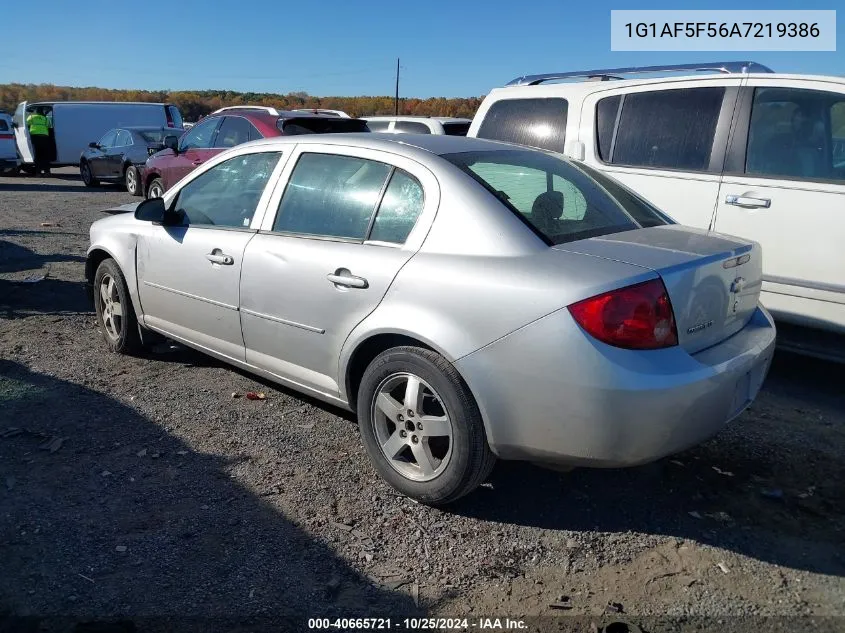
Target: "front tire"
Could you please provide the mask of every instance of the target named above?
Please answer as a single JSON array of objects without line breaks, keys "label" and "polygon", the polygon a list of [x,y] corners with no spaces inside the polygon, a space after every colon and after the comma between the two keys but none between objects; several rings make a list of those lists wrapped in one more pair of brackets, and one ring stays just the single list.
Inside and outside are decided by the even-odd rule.
[{"label": "front tire", "polygon": [[101,263],[96,272],[94,282],[94,301],[98,324],[105,341],[111,351],[124,354],[137,354],[143,350],[137,319],[132,304],[125,278],[116,262],[108,257]]},{"label": "front tire", "polygon": [[165,191],[162,179],[160,178],[155,178],[149,185],[147,189],[146,196],[147,199],[163,197]]},{"label": "front tire", "polygon": [[86,187],[95,187],[99,185],[99,181],[93,176],[90,165],[88,161],[82,161],[80,164],[80,174],[83,181]]},{"label": "front tire", "polygon": [[488,445],[481,416],[472,394],[454,367],[442,356],[430,350],[414,347],[397,347],[386,351],[375,358],[365,371],[359,388],[357,411],[362,440],[376,471],[396,490],[423,503],[434,505],[447,504],[469,493],[483,483],[495,464],[495,458]]},{"label": "front tire", "polygon": [[136,166],[130,165],[126,167],[124,175],[124,183],[128,193],[133,196],[141,196],[140,173]]}]

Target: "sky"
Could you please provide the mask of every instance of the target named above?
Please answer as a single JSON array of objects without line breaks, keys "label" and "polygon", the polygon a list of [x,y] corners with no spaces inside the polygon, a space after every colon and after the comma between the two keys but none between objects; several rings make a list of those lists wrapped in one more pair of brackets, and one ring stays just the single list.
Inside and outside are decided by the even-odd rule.
[{"label": "sky", "polygon": [[[217,89],[281,93],[302,91],[319,96],[393,95],[396,61],[400,57],[400,97],[479,97],[523,74],[626,66],[750,59],[784,72],[845,75],[845,10],[836,15],[839,52],[776,53],[650,52],[610,52],[610,9],[672,9],[681,5],[664,0],[632,1],[514,0],[428,0],[421,2],[326,0],[307,2],[252,0],[139,0],[134,2],[47,0],[32,0],[32,6],[20,5],[23,18],[4,28],[0,58],[0,83],[51,83],[60,85],[167,90]],[[686,9],[794,9],[798,3],[781,0],[714,1],[683,4]],[[801,2],[801,9],[836,9],[839,1]]]}]

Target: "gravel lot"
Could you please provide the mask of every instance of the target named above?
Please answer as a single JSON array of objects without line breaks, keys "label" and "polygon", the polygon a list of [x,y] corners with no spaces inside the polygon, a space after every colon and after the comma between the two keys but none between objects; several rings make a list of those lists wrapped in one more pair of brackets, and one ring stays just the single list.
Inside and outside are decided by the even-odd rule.
[{"label": "gravel lot", "polygon": [[[4,615],[98,617],[266,617],[293,630],[306,630],[305,617],[418,614],[480,616],[582,615],[599,620],[615,609],[634,621],[652,616],[845,616],[845,397],[840,366],[779,352],[763,392],[754,406],[713,441],[670,459],[640,469],[556,473],[517,463],[499,463],[486,486],[446,510],[429,509],[398,496],[377,479],[364,454],[352,416],[254,378],[187,349],[163,346],[144,359],[107,354],[82,286],[89,225],[109,206],[135,200],[116,187],[84,188],[73,170],[62,170],[51,178],[0,178],[0,627]],[[266,401],[239,398],[249,390],[266,392]]]}]

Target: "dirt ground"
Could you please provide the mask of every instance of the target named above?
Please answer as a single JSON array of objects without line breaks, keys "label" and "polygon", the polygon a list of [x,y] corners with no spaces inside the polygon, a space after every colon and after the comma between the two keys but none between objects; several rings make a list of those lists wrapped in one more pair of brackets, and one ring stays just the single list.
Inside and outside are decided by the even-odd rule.
[{"label": "dirt ground", "polygon": [[[377,478],[362,449],[353,417],[184,349],[164,346],[143,359],[107,354],[82,286],[89,225],[109,206],[134,200],[115,186],[87,190],[70,169],[49,178],[0,178],[0,630],[55,630],[84,618],[123,618],[130,630],[153,630],[137,622],[204,622],[198,630],[212,630],[214,624],[265,618],[280,630],[307,630],[307,617],[364,616],[531,617],[539,630],[569,625],[584,630],[611,617],[643,622],[643,630],[681,630],[683,623],[721,631],[744,615],[752,630],[769,630],[782,616],[829,617],[823,630],[845,630],[845,392],[843,367],[779,351],[763,391],[752,407],[709,443],[656,464],[634,469],[555,473],[525,464],[500,462],[482,489],[446,509],[430,509],[398,496]],[[266,392],[266,401],[239,398],[249,390]],[[789,630],[806,630],[807,618]]]}]

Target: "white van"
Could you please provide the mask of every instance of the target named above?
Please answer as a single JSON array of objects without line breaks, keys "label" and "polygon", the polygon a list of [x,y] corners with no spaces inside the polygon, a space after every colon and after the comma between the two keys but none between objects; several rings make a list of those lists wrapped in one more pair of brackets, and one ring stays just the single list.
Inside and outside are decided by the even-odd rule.
[{"label": "white van", "polygon": [[92,141],[98,141],[109,129],[131,126],[171,127],[181,130],[183,121],[179,109],[173,104],[133,102],[64,102],[22,102],[16,108],[13,119],[14,128],[18,151],[25,171],[31,170],[34,165],[34,153],[25,118],[37,107],[46,108],[51,122],[51,138],[53,150],[51,167],[78,165],[82,154]]},{"label": "white van", "polygon": [[18,166],[18,160],[12,120],[11,116],[4,112],[0,112],[0,176],[9,171],[14,171]]},{"label": "white van", "polygon": [[[703,64],[565,72],[521,77],[487,95],[467,135],[513,142],[559,152],[614,177],[683,224],[755,240],[764,247],[762,301],[778,320],[845,334],[845,77],[777,74],[755,62],[720,62]],[[651,78],[625,79],[620,77],[651,74]]]}]

